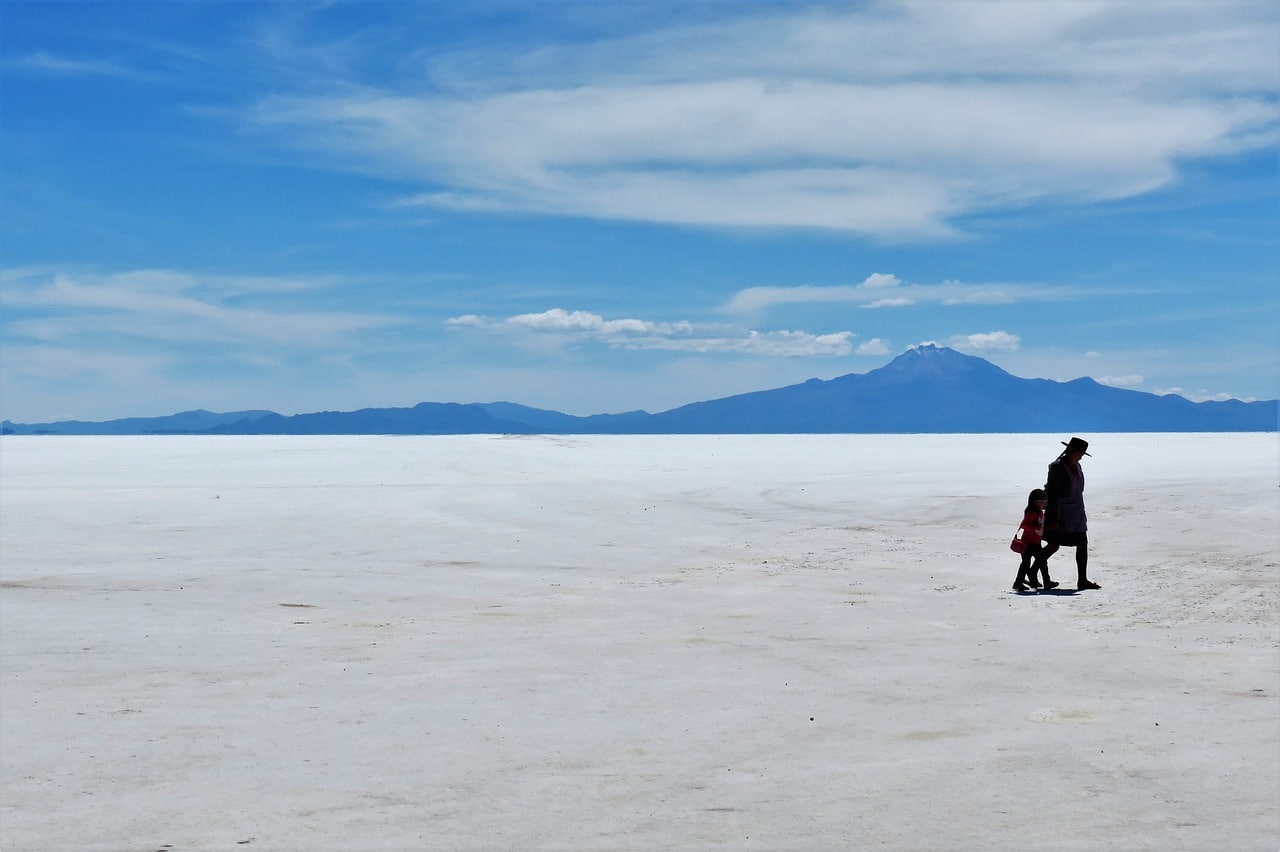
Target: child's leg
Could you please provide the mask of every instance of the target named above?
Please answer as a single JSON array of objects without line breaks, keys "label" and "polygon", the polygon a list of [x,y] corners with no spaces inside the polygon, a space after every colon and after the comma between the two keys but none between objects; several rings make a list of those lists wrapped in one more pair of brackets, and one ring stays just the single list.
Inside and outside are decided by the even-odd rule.
[{"label": "child's leg", "polygon": [[1029,576],[1034,574],[1034,569],[1032,566],[1032,555],[1029,549],[1022,554],[1018,573],[1012,588],[1018,591],[1024,591],[1028,588],[1025,582]]},{"label": "child's leg", "polygon": [[1054,544],[1040,546],[1035,558],[1035,566],[1042,574],[1044,584],[1048,587],[1050,580],[1048,568],[1048,559],[1059,550],[1059,545]]},{"label": "child's leg", "polygon": [[1040,588],[1041,584],[1037,576],[1039,567],[1039,555],[1042,548],[1041,543],[1037,542],[1028,545],[1023,560],[1030,563],[1026,573],[1026,577],[1028,584],[1035,588]]}]

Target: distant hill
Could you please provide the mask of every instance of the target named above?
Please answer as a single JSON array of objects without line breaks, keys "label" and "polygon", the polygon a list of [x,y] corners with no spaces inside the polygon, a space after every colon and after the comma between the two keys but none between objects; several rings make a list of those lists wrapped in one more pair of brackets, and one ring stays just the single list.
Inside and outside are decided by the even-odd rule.
[{"label": "distant hill", "polygon": [[36,424],[20,424],[5,420],[1,425],[5,434],[112,435],[179,434],[198,433],[228,423],[252,420],[273,414],[265,409],[223,413],[217,413],[204,410],[194,410],[161,417],[136,417],[100,422],[75,421],[75,420]]},{"label": "distant hill", "polygon": [[695,403],[655,414],[640,411],[582,417],[505,402],[464,404],[423,402],[411,408],[374,408],[348,412],[322,412],[287,416],[265,411],[218,414],[200,411],[155,418],[134,418],[97,423],[75,422],[43,424],[3,423],[5,434],[686,434],[1142,432],[1277,432],[1278,401],[1250,402],[1232,401],[1195,403],[1174,394],[1164,396],[1106,386],[1086,377],[1068,382],[1018,378],[983,359],[932,345],[917,346],[877,370]]}]

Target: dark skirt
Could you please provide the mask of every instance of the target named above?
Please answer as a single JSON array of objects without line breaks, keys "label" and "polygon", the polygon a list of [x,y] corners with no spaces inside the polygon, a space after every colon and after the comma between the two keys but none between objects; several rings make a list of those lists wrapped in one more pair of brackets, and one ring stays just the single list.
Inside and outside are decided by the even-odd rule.
[{"label": "dark skirt", "polygon": [[1086,546],[1088,542],[1087,532],[1065,532],[1064,531],[1046,531],[1043,536],[1045,543],[1062,547],[1075,547]]}]

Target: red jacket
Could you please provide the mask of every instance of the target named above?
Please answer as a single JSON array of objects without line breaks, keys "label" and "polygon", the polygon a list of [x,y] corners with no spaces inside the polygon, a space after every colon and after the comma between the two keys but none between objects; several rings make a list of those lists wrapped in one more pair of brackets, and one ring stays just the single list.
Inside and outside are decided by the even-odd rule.
[{"label": "red jacket", "polygon": [[1023,531],[1022,538],[1023,542],[1028,546],[1041,543],[1044,529],[1044,521],[1045,515],[1044,511],[1037,508],[1028,508],[1025,513],[1019,528]]}]

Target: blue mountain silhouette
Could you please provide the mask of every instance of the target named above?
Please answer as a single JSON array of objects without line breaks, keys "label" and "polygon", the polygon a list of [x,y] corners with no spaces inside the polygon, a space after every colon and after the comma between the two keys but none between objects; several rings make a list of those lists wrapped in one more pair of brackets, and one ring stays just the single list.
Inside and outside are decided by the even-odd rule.
[{"label": "blue mountain silhouette", "polygon": [[[100,423],[4,424],[5,433],[102,434],[192,433],[198,434],[677,434],[856,433],[1184,432],[1277,431],[1278,401],[1246,402],[1236,400],[1195,403],[1176,395],[1158,395],[1106,386],[1086,377],[1067,382],[1015,377],[986,360],[939,346],[916,346],[877,370],[690,404],[655,414],[640,411],[582,417],[505,402],[464,404],[423,402],[411,408],[375,408],[349,412],[324,412],[285,416],[269,412],[241,412],[243,416],[190,412],[167,418],[137,418]],[[218,422],[192,422],[195,413]]]},{"label": "blue mountain silhouette", "polygon": [[258,410],[218,413],[201,409],[156,417],[133,417],[101,422],[78,421],[74,420],[34,424],[20,424],[5,420],[2,425],[4,434],[114,435],[167,434],[187,434],[198,433],[223,424],[254,420],[274,413],[266,410]]}]

